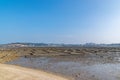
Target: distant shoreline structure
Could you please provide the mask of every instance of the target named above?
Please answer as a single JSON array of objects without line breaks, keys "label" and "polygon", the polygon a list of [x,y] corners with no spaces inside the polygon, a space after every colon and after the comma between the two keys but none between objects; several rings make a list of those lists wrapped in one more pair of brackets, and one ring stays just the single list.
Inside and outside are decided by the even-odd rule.
[{"label": "distant shoreline structure", "polygon": [[92,43],[78,44],[61,44],[47,43],[22,43],[18,42],[16,43],[12,43],[4,44],[0,44],[0,47],[6,48],[15,47],[120,47],[120,43],[116,44],[118,43],[114,44],[100,44]]}]

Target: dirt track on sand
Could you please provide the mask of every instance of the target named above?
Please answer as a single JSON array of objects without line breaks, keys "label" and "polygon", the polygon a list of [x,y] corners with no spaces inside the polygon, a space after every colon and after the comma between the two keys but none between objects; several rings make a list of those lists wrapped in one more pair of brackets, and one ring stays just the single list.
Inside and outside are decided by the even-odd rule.
[{"label": "dirt track on sand", "polygon": [[0,65],[0,80],[68,80],[68,79],[63,78],[56,75],[51,74],[41,71],[34,70],[20,67],[11,65],[1,64]]}]

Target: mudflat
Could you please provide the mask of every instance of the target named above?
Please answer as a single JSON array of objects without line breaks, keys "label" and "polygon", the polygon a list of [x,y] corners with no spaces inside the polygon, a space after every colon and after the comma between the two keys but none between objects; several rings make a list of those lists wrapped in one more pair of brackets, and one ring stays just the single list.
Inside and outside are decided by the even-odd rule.
[{"label": "mudflat", "polygon": [[27,47],[25,48],[15,48],[1,49],[0,52],[0,62],[2,63],[11,64],[28,68],[30,68],[38,70],[38,71],[41,70],[55,74],[67,77],[68,79],[79,80],[120,80],[120,76],[119,78],[120,72],[120,48],[110,47],[96,47],[86,48],[78,47],[74,48],[68,47],[49,47],[39,48]]}]

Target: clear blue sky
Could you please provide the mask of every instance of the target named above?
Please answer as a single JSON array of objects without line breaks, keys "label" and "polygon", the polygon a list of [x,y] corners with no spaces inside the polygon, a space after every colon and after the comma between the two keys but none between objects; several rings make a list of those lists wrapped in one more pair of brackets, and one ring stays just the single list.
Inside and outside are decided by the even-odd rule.
[{"label": "clear blue sky", "polygon": [[102,43],[120,43],[120,0],[0,0],[0,43],[22,42],[35,42],[56,43],[85,43],[89,42]]}]

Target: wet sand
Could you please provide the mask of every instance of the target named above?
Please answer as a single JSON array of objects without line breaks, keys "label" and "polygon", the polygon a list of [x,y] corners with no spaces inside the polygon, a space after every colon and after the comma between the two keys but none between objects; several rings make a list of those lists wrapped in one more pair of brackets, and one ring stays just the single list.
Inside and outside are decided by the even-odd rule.
[{"label": "wet sand", "polygon": [[119,59],[109,60],[105,60],[101,58],[87,58],[71,57],[41,57],[31,58],[27,58],[21,57],[23,58],[18,58],[20,59],[7,63],[10,64],[18,65],[20,66],[32,68],[41,70],[41,69],[47,72],[51,72],[55,74],[63,75],[69,78],[73,78],[75,80],[119,80],[120,78],[119,76],[120,72],[120,65],[119,61],[116,61]]}]

